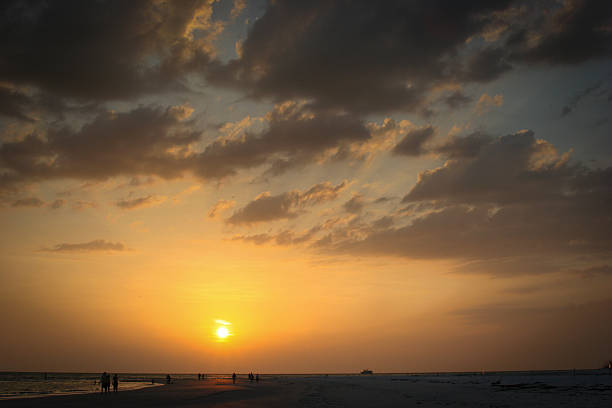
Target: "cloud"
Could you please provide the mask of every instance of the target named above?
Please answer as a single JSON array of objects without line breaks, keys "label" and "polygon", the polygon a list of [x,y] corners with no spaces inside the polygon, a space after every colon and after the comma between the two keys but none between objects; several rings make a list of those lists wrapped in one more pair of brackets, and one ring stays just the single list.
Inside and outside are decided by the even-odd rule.
[{"label": "cloud", "polygon": [[208,215],[209,218],[214,218],[221,213],[225,211],[234,207],[236,203],[234,200],[222,200],[224,199],[220,200],[209,210]]},{"label": "cloud", "polygon": [[326,154],[353,143],[362,143],[370,140],[370,133],[361,120],[352,115],[323,111],[313,111],[301,103],[292,101],[278,105],[266,115],[267,127],[260,132],[245,132],[239,137],[221,138],[207,146],[197,158],[194,173],[204,179],[226,177],[234,174],[239,170],[269,164],[266,175],[279,175],[290,169],[324,159]]},{"label": "cloud", "polygon": [[463,94],[461,91],[457,90],[452,93],[444,98],[443,101],[452,109],[459,109],[470,103],[473,99]]},{"label": "cloud", "polygon": [[115,243],[99,239],[84,243],[64,243],[58,244],[49,249],[45,249],[46,251],[55,252],[117,252],[126,251],[127,249],[123,243],[117,242]]},{"label": "cloud", "polygon": [[578,274],[585,278],[606,277],[612,277],[612,266],[605,264],[607,265],[600,265],[572,271]]},{"label": "cloud", "polygon": [[4,86],[0,86],[0,115],[10,118],[15,118],[27,122],[34,122],[35,120],[29,116],[27,112],[30,110],[31,104],[31,100],[28,96],[13,89]]},{"label": "cloud", "polygon": [[[315,245],[318,251],[365,256],[394,256],[415,259],[448,259],[470,261],[459,272],[474,272],[494,274],[539,273],[560,270],[564,262],[574,262],[585,256],[606,260],[612,259],[612,223],[609,210],[612,206],[612,168],[590,169],[579,163],[571,163],[568,154],[559,154],[551,144],[535,137],[532,131],[521,131],[514,134],[490,140],[474,154],[457,156],[440,167],[420,172],[417,182],[401,201],[407,206],[383,224],[363,219],[336,226]],[[547,264],[533,261],[538,257],[552,257],[553,261]]]},{"label": "cloud", "polygon": [[78,200],[72,203],[72,209],[75,210],[82,210],[92,208],[96,208],[97,204],[94,202],[79,200]]},{"label": "cloud", "polygon": [[12,207],[41,207],[45,205],[45,202],[36,197],[27,197],[29,198],[25,198],[16,200],[12,203]]},{"label": "cloud", "polygon": [[329,181],[315,185],[304,192],[296,190],[272,196],[268,191],[259,195],[245,206],[234,212],[232,216],[225,220],[227,223],[237,225],[245,224],[248,225],[261,222],[294,218],[298,216],[297,209],[311,206],[328,201],[334,200],[338,195],[346,186],[346,182],[333,186]]},{"label": "cloud", "polygon": [[549,65],[564,64],[577,64],[596,58],[609,57],[612,53],[612,32],[609,28],[612,15],[612,6],[607,2],[571,0],[559,3],[560,7],[543,8],[543,17],[537,14],[532,16],[516,26],[508,41],[512,50],[510,58],[514,61]]},{"label": "cloud", "polygon": [[262,245],[273,242],[277,245],[281,246],[298,245],[306,243],[313,239],[317,232],[318,232],[323,228],[320,226],[316,226],[304,232],[299,233],[288,230],[284,230],[276,234],[267,233],[248,235],[236,235],[231,239],[234,241],[243,241],[248,243],[252,243],[256,245]]},{"label": "cloud", "polygon": [[487,112],[493,107],[502,107],[504,100],[503,95],[499,94],[492,97],[485,93],[483,93],[476,104],[474,110],[479,116]]},{"label": "cloud", "polygon": [[62,199],[55,199],[50,205],[51,208],[53,209],[57,209],[61,208],[65,205],[66,201]]},{"label": "cloud", "polygon": [[116,206],[124,210],[130,210],[140,208],[153,206],[158,204],[164,201],[164,197],[157,197],[152,195],[148,195],[148,196],[130,199],[120,200],[116,202]]},{"label": "cloud", "polygon": [[246,0],[234,0],[232,8],[230,14],[231,18],[235,18],[239,16],[245,8],[246,6]]},{"label": "cloud", "polygon": [[278,101],[299,98],[311,100],[313,105],[322,108],[344,109],[357,113],[400,111],[419,111],[425,102],[425,95],[436,83],[454,80],[459,69],[451,62],[470,37],[481,31],[486,24],[486,18],[475,18],[506,7],[508,1],[453,5],[451,13],[445,4],[415,3],[408,7],[402,2],[384,3],[362,1],[352,7],[344,7],[344,3],[332,1],[315,1],[306,3],[298,2],[279,2],[270,4],[263,16],[256,21],[243,44],[241,57],[225,64],[217,63],[207,67],[207,77],[212,84],[241,88],[254,97],[270,97]]},{"label": "cloud", "polygon": [[577,172],[567,162],[569,158],[568,154],[560,155],[550,143],[536,139],[533,131],[522,131],[514,134],[501,137],[480,148],[476,157],[459,160],[449,160],[442,167],[421,172],[418,177],[417,183],[403,199],[403,203],[426,200],[445,200],[470,204],[479,201],[501,204],[507,202],[532,201],[536,198],[543,199],[549,196],[558,197],[562,195],[562,186]]},{"label": "cloud", "polygon": [[359,194],[354,194],[352,198],[343,205],[344,208],[347,212],[355,214],[361,212],[365,205],[365,201],[363,196]]},{"label": "cloud", "polygon": [[435,128],[430,125],[424,127],[415,129],[408,132],[398,144],[393,148],[393,153],[400,155],[413,156],[419,156],[425,152],[424,145],[434,136],[436,132]]},{"label": "cloud", "polygon": [[203,180],[217,180],[235,175],[241,170],[267,165],[266,176],[279,175],[289,169],[317,162],[354,158],[358,155],[372,154],[377,148],[373,144],[381,143],[375,129],[371,129],[356,117],[342,113],[313,111],[302,103],[288,102],[277,106],[261,120],[249,120],[249,123],[264,123],[264,128],[258,131],[251,130],[248,123],[228,132],[225,125],[223,135],[207,145],[201,141],[202,133],[189,118],[193,110],[185,105],[166,107],[142,106],[126,112],[103,112],[76,130],[66,127],[51,127],[43,134],[34,133],[0,145],[0,186],[4,191],[18,190],[20,184],[57,179],[104,180],[112,177],[125,176],[149,179],[154,176],[166,179],[178,178],[190,173]]},{"label": "cloud", "polygon": [[72,178],[90,180],[101,180],[120,175],[155,175],[166,178],[178,177],[191,165],[187,158],[189,145],[200,139],[200,133],[187,128],[176,116],[176,112],[170,108],[165,110],[155,107],[139,107],[129,112],[121,113],[110,112],[102,114],[76,131],[65,127],[49,129],[44,138],[36,134],[31,134],[21,140],[4,143],[0,148],[0,168],[15,174],[17,179],[26,182],[65,178]]},{"label": "cloud", "polygon": [[581,100],[589,95],[593,92],[602,87],[604,81],[599,81],[593,85],[586,88],[581,91],[571,98],[566,105],[562,109],[561,117],[564,117],[570,114],[577,106]]},{"label": "cloud", "polygon": [[[263,16],[252,25],[238,58],[227,62],[214,61],[206,66],[206,76],[210,83],[241,90],[253,98],[269,98],[277,102],[292,99],[306,99],[317,108],[345,110],[357,114],[388,112],[427,112],[432,92],[440,86],[488,82],[517,67],[535,64],[559,65],[576,64],[592,59],[611,55],[612,34],[609,25],[612,9],[606,2],[574,1],[547,4],[506,1],[471,2],[411,2],[409,8],[403,1],[377,2],[363,0],[346,7],[344,1],[287,1],[270,3]],[[459,93],[448,104],[465,102]]]},{"label": "cloud", "polygon": [[53,94],[81,100],[131,99],[138,96],[169,89],[184,89],[182,79],[187,74],[203,68],[214,55],[212,42],[223,26],[211,20],[212,6],[211,1],[167,2],[145,0],[84,3],[80,1],[45,2],[41,0],[24,4],[19,1],[9,1],[4,3],[0,39],[0,51],[5,58],[0,70],[0,77],[14,84],[34,87]]},{"label": "cloud", "polygon": [[478,155],[481,149],[491,143],[493,139],[492,137],[481,132],[474,132],[463,137],[453,136],[448,139],[441,144],[433,148],[432,151],[450,159],[467,158],[474,157]]}]

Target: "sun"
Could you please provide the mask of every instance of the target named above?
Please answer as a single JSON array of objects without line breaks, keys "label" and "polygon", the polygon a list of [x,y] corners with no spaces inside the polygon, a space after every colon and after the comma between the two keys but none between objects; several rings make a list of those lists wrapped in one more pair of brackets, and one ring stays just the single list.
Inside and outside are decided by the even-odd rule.
[{"label": "sun", "polygon": [[214,333],[215,333],[217,340],[217,341],[224,342],[228,340],[228,337],[233,335],[232,331],[230,329],[231,323],[227,321],[218,319],[215,322],[217,327]]},{"label": "sun", "polygon": [[230,333],[227,327],[223,326],[221,326],[216,330],[216,334],[218,338],[223,339],[227,338],[230,334]]}]

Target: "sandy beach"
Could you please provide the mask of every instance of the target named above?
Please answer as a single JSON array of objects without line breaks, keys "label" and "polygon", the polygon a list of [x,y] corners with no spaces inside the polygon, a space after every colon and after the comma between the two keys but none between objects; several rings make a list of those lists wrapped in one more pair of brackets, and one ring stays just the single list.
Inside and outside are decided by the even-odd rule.
[{"label": "sandy beach", "polygon": [[394,375],[354,376],[284,376],[268,377],[260,383],[251,383],[243,380],[234,385],[230,380],[212,380],[206,381],[180,380],[168,385],[106,395],[92,394],[6,400],[1,405],[8,407],[241,407],[397,407],[403,406],[441,407],[609,407],[612,403],[612,375],[569,375],[529,376],[522,375],[498,377],[494,375],[437,376],[433,375],[408,376]]}]

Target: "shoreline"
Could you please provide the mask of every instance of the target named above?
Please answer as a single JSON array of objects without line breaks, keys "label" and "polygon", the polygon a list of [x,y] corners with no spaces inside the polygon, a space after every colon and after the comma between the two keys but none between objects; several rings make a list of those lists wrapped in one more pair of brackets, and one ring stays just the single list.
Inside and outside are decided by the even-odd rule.
[{"label": "shoreline", "polygon": [[[65,396],[80,395],[86,395],[95,394],[106,395],[98,390],[99,391],[73,391],[61,392],[39,393],[34,393],[26,395],[22,395],[0,396],[0,401],[20,399],[44,398],[53,397]],[[129,388],[123,388],[119,387],[117,393],[124,392],[135,391],[153,387],[164,386],[165,384],[161,383],[157,383],[149,384],[143,383],[143,385],[135,387]],[[113,391],[111,391],[107,394],[113,394]],[[130,382],[129,380],[124,382]]]},{"label": "shoreline", "polygon": [[158,408],[174,407],[193,408],[204,406],[265,408],[296,407],[306,408],[344,406],[357,408],[413,406],[417,405],[421,408],[435,407],[498,406],[527,408],[569,406],[587,406],[593,408],[609,407],[612,402],[612,375],[570,375],[566,371],[566,375],[506,375],[501,377],[474,375],[425,375],[421,376],[407,375],[294,376],[286,375],[265,377],[258,383],[240,378],[234,385],[230,379],[214,379],[207,381],[199,381],[195,379],[180,379],[163,387],[147,387],[125,392],[105,394],[94,393],[58,396],[54,398],[20,398],[4,400],[3,406],[15,408],[61,407],[86,408],[106,407],[110,404],[115,408],[132,408],[154,406]]}]

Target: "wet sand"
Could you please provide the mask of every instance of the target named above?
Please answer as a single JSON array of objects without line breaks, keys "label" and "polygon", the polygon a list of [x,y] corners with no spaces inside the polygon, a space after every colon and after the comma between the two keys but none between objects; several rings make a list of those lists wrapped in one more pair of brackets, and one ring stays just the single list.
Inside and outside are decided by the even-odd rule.
[{"label": "wet sand", "polygon": [[172,384],[129,391],[105,394],[96,393],[94,394],[64,395],[35,398],[11,399],[0,401],[1,407],[115,407],[119,408],[154,407],[203,407],[285,407],[296,406],[299,395],[299,386],[290,386],[274,381],[255,383],[240,381],[234,386],[230,380],[210,380],[206,381],[188,380],[178,380]]},{"label": "wet sand", "polygon": [[306,408],[323,407],[540,407],[612,407],[612,376],[605,375],[565,376],[506,376],[502,378],[492,376],[411,376],[382,376],[288,376],[268,377],[259,383],[252,383],[242,380],[235,385],[229,380],[180,380],[173,384],[106,395],[92,394],[6,400],[0,402],[3,407],[226,407],[302,407]]}]

